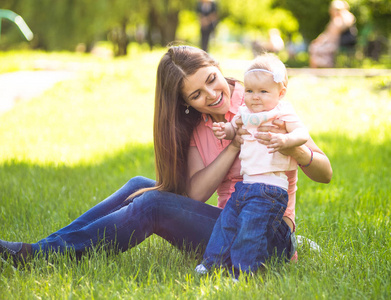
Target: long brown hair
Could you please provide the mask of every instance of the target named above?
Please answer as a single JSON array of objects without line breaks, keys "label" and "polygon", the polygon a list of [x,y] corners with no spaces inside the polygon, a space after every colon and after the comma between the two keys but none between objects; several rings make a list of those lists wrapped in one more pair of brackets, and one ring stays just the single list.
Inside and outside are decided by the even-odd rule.
[{"label": "long brown hair", "polygon": [[183,94],[184,82],[185,78],[194,74],[201,68],[210,66],[214,66],[218,67],[218,63],[209,54],[202,50],[191,46],[171,46],[161,59],[157,71],[157,76],[155,94],[154,125],[154,143],[156,175],[156,187],[141,190],[129,196],[132,198],[148,190],[158,190],[171,192],[182,195],[186,195],[187,165],[187,159],[191,136],[194,129],[201,120],[201,113],[189,106],[189,113],[185,114],[186,104]]}]

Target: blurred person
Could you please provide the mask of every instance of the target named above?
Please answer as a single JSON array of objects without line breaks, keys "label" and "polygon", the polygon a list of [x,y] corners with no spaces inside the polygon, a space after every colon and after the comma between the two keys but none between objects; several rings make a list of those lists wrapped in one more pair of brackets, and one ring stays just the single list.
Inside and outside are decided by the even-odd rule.
[{"label": "blurred person", "polygon": [[[270,256],[268,251],[276,233],[276,224],[282,222],[284,216],[293,219],[292,212],[293,203],[288,202],[288,194],[294,194],[297,189],[296,185],[292,184],[297,166],[295,159],[277,152],[286,148],[301,146],[307,142],[309,138],[308,131],[298,117],[290,103],[282,100],[286,94],[288,79],[286,67],[276,55],[268,53],[254,59],[244,75],[244,99],[245,105],[239,107],[239,113],[229,122],[213,122],[213,130],[216,138],[232,140],[235,136],[238,128],[236,120],[241,117],[244,127],[251,135],[243,135],[244,142],[241,147],[239,158],[241,162],[241,174],[244,180],[235,184],[235,190],[217,221],[206,249],[203,262],[195,268],[198,273],[205,273],[214,266],[223,265],[233,272],[234,277],[238,278],[241,271],[247,273],[254,272],[265,263]],[[254,135],[261,124],[271,125],[273,120],[283,120],[286,124],[287,134],[269,133],[271,143],[267,145],[258,142]],[[287,258],[291,259],[295,253],[295,248],[287,254]],[[310,167],[312,158],[309,163],[301,167]],[[285,215],[288,203],[290,207]]]},{"label": "blurred person", "polygon": [[264,42],[254,41],[253,40],[252,47],[253,53],[254,57],[255,57],[262,54],[266,52],[270,52],[278,54],[278,53],[284,49],[285,45],[285,44],[281,36],[280,32],[277,28],[273,28],[268,31],[268,40]]},{"label": "blurred person", "polygon": [[216,27],[218,22],[217,5],[214,0],[200,0],[197,4],[197,11],[199,18],[201,30],[201,47],[204,51],[208,52],[209,43],[211,34],[213,33]]},{"label": "blurred person", "polygon": [[284,49],[285,45],[280,32],[277,28],[273,28],[268,31],[269,36],[269,39],[267,45],[266,43],[266,48],[268,52],[271,52],[278,53]]},{"label": "blurred person", "polygon": [[323,67],[327,68],[331,68],[335,66],[335,57],[340,45],[341,34],[350,28],[355,24],[355,17],[349,10],[349,6],[346,1],[336,0],[331,2],[329,9],[330,20],[325,29],[317,38],[310,43],[309,47],[310,63],[310,67],[315,68],[319,68]]}]

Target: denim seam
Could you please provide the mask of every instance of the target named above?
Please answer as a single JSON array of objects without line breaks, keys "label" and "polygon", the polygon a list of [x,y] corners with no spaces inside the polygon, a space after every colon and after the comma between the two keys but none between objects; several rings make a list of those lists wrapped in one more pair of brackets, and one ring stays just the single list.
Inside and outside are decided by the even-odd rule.
[{"label": "denim seam", "polygon": [[[104,236],[114,234],[112,233],[117,232],[121,229],[127,226],[127,223],[117,227],[118,226],[114,226],[114,229],[107,229],[107,226],[104,231],[105,232]],[[92,244],[96,243],[98,240],[99,236],[94,236],[94,238],[89,240],[91,243]],[[89,246],[88,243],[86,246],[86,243],[82,243],[82,246],[85,248]],[[131,239],[133,237],[134,231],[133,231],[131,235]],[[77,231],[83,228],[83,227],[81,228],[74,231]],[[100,219],[101,218],[97,218],[96,220]],[[148,209],[152,210],[150,207]],[[143,210],[146,211],[147,209]]]},{"label": "denim seam", "polygon": [[[124,224],[119,227],[115,227],[115,229],[109,229],[109,231],[106,230],[105,232],[111,234],[113,234],[113,232],[117,231],[127,226],[127,224]],[[167,206],[172,208],[170,209],[181,210],[181,211],[184,209],[179,208],[174,205],[169,205]],[[211,220],[214,220],[214,218],[200,214],[194,214],[200,216],[207,218]],[[151,206],[143,211],[147,211],[148,209],[152,211],[153,210]],[[90,241],[96,242],[94,241],[98,239],[95,236],[94,239],[90,239]],[[77,231],[83,228],[84,226],[80,228],[74,231]],[[89,246],[84,243],[83,244],[84,247]],[[154,227],[153,232],[154,234],[156,230],[156,229]],[[101,218],[97,218],[96,220],[100,219]],[[134,233],[133,231],[132,235],[132,237]],[[194,212],[192,211],[191,211],[192,213]],[[113,211],[115,211],[114,209]],[[188,211],[187,209],[186,211]]]},{"label": "denim seam", "polygon": [[[79,231],[85,227],[106,216],[118,210],[122,206],[118,206],[114,209],[113,209],[105,214],[100,216],[100,217],[94,219],[89,221],[90,222],[85,223],[81,226],[75,227],[75,229],[71,232],[75,232]],[[56,238],[59,238],[64,241],[61,237],[64,235],[69,234],[69,232],[67,232],[62,234],[58,234],[57,233]],[[65,245],[65,242],[64,243]]]}]

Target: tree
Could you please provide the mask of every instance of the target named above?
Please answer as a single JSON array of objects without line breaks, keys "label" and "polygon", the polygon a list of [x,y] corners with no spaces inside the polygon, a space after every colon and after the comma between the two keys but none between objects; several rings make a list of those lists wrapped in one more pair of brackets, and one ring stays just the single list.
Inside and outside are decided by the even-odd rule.
[{"label": "tree", "polygon": [[[108,36],[113,43],[116,55],[125,55],[128,44],[136,27],[142,25],[145,29],[146,39],[151,48],[155,45],[165,45],[176,40],[176,33],[179,23],[179,13],[184,10],[194,12],[196,7],[196,0],[63,0],[59,1],[47,0],[2,0],[2,8],[11,10],[22,16],[34,33],[34,38],[31,43],[32,47],[48,50],[74,50],[78,43],[85,43],[89,49],[97,41],[104,39]],[[279,28],[283,35],[294,34],[299,30],[304,39],[309,42],[322,32],[329,19],[328,8],[331,0],[234,0],[217,0],[220,20],[228,20],[232,27],[238,29],[240,35],[251,31],[264,33],[271,28]],[[391,7],[388,0],[348,0],[357,19],[359,30],[369,23],[385,37],[389,37],[391,29]],[[20,34],[17,30],[13,31],[11,26],[4,26],[3,34]],[[21,40],[19,36],[15,41]],[[8,41],[13,39],[2,39]]]},{"label": "tree", "polygon": [[147,5],[149,9],[148,14],[146,18],[147,30],[147,41],[151,48],[155,45],[162,45],[164,46],[176,39],[176,32],[179,22],[179,11],[186,9],[190,10],[195,9],[196,0],[148,0]]},{"label": "tree", "polygon": [[290,32],[297,30],[297,23],[293,16],[288,10],[274,7],[274,0],[265,0],[261,1],[257,0],[248,0],[244,1],[240,0],[219,0],[220,19],[228,18],[237,24],[241,25],[242,27],[264,29],[279,28],[281,31]]},{"label": "tree", "polygon": [[[143,0],[105,0],[106,4],[106,12],[104,15],[108,16],[107,26],[106,30],[109,31],[109,38],[114,46],[114,52],[116,56],[120,56],[127,55],[127,48],[130,41],[129,33],[129,27],[135,27],[139,24],[143,23],[148,10],[148,8]],[[103,14],[100,18],[104,17]]]},{"label": "tree", "polygon": [[106,0],[78,0],[64,0],[60,1],[42,0],[38,1],[34,0],[13,0],[8,8],[13,10],[22,16],[30,26],[35,36],[31,44],[35,48],[39,48],[47,50],[74,50],[77,43],[83,43],[90,45],[96,40],[100,39],[102,32],[104,32],[106,24],[101,17],[106,6],[105,5]]},{"label": "tree", "polygon": [[[299,30],[307,41],[314,39],[320,32],[322,32],[329,19],[328,8],[331,0],[324,1],[322,0],[275,0],[275,5],[290,10],[299,22]],[[373,24],[373,27],[385,36],[389,36],[391,32],[391,6],[389,0],[348,0],[352,12],[356,16],[359,29],[369,24]]]},{"label": "tree", "polygon": [[146,25],[146,39],[151,49],[155,45],[165,45],[176,40],[176,32],[179,22],[179,12],[184,9],[191,9],[195,4],[195,0],[149,0],[145,1],[141,0],[109,0],[111,9],[110,24],[110,39],[115,45],[115,55],[126,55],[126,49],[129,42],[128,28],[131,27],[135,28],[140,25]]},{"label": "tree", "polygon": [[362,4],[368,8],[370,12],[370,18],[373,23],[375,28],[385,36],[390,38],[391,32],[391,5],[389,0],[362,0]]},{"label": "tree", "polygon": [[290,11],[294,16],[297,20],[299,24],[299,30],[303,37],[306,41],[310,41],[317,37],[319,33],[323,31],[326,25],[329,20],[329,15],[328,10],[331,0],[324,1],[324,0],[319,1],[309,0],[274,0],[274,6],[284,8]]},{"label": "tree", "polygon": [[219,0],[219,17],[221,21],[228,29],[229,34],[226,38],[233,38],[241,43],[247,43],[251,42],[251,47],[255,50],[261,45],[269,39],[269,35],[270,29],[275,28],[279,30],[283,39],[288,39],[295,35],[298,31],[298,23],[293,14],[284,8],[274,6],[274,0],[265,0],[261,1],[257,0],[248,0],[244,1],[238,0]]}]

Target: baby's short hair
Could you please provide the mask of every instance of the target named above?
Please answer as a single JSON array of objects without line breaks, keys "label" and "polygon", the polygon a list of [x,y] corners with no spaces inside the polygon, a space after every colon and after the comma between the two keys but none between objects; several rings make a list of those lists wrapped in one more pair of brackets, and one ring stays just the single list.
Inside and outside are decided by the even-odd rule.
[{"label": "baby's short hair", "polygon": [[252,70],[257,69],[263,69],[273,73],[283,73],[284,75],[284,79],[282,82],[286,88],[288,83],[288,79],[287,72],[286,68],[284,64],[278,57],[278,56],[272,53],[265,53],[258,56],[254,59],[251,62],[249,67],[247,68],[246,73]]}]

